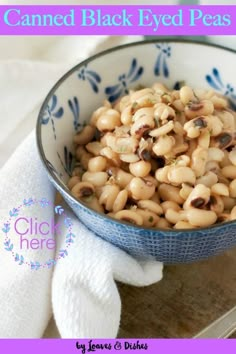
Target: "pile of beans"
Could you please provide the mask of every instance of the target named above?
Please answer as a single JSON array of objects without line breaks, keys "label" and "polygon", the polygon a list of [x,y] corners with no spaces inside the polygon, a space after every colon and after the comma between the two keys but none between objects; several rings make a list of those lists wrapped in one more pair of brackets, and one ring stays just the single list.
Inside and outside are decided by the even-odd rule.
[{"label": "pile of beans", "polygon": [[147,227],[184,229],[205,227],[218,223],[236,219],[236,113],[230,109],[227,99],[212,90],[195,90],[185,85],[179,90],[169,90],[160,83],[156,83],[152,87],[130,92],[113,105],[106,101],[94,112],[88,125],[74,137],[77,164],[67,185],[74,197],[82,201],[89,207],[116,219]]}]

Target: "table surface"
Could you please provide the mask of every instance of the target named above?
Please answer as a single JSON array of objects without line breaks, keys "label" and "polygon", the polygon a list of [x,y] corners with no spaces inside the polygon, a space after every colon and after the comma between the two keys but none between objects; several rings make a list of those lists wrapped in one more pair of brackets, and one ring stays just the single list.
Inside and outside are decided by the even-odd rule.
[{"label": "table surface", "polygon": [[[123,284],[118,284],[118,288],[122,299],[122,314],[119,335],[120,338],[190,338],[194,336],[203,329],[236,305],[236,247],[234,249],[205,261],[191,264],[167,266],[164,269],[164,277],[160,282],[148,287],[142,288],[133,287]],[[59,337],[53,319],[49,325],[45,333],[44,338],[55,338]]]},{"label": "table surface", "polygon": [[191,338],[226,312],[236,305],[236,247],[234,249],[211,259],[197,263],[165,267],[163,280],[158,283],[146,288],[136,288],[122,284],[118,284],[122,300],[122,314],[119,337],[128,338]]}]

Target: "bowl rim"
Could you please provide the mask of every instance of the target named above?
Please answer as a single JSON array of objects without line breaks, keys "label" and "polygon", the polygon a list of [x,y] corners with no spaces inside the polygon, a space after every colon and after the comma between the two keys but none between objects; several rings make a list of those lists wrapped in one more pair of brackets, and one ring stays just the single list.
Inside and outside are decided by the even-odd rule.
[{"label": "bowl rim", "polygon": [[42,104],[37,117],[36,130],[36,141],[37,147],[41,161],[46,169],[47,172],[60,188],[74,203],[78,203],[83,208],[102,217],[106,220],[113,223],[141,231],[143,230],[153,232],[161,232],[179,234],[183,233],[183,232],[192,234],[205,231],[219,229],[217,228],[226,227],[235,224],[235,220],[229,221],[223,223],[215,224],[207,227],[187,229],[174,229],[154,228],[143,226],[139,226],[123,221],[114,219],[100,212],[94,210],[81,201],[77,200],[68,189],[67,190],[56,174],[53,174],[49,166],[43,149],[41,131],[41,119],[50,99],[55,92],[67,78],[84,66],[100,57],[105,56],[108,54],[131,47],[159,43],[180,43],[185,44],[200,45],[208,47],[217,48],[231,53],[236,54],[236,50],[220,45],[213,43],[207,43],[200,40],[167,38],[163,37],[164,38],[152,39],[148,39],[140,41],[128,43],[123,45],[116,46],[100,52],[90,57],[75,65],[62,76],[60,78],[49,91]]}]

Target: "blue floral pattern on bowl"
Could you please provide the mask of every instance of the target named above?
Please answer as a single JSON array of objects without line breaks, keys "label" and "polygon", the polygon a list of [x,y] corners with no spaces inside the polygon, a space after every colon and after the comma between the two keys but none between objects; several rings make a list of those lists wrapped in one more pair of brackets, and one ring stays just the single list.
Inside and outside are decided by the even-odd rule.
[{"label": "blue floral pattern on bowl", "polygon": [[218,91],[227,97],[231,105],[232,109],[236,110],[236,90],[230,83],[224,84],[222,80],[218,69],[217,68],[213,68],[211,74],[206,75],[206,80],[208,83],[214,90]]},{"label": "blue floral pattern on bowl", "polygon": [[65,145],[64,150],[64,159],[62,159],[59,153],[57,153],[58,157],[63,168],[67,175],[71,177],[72,175],[73,170],[74,166],[74,158],[73,154],[69,151],[68,150],[68,149]]},{"label": "blue floral pattern on bowl", "polygon": [[113,103],[124,94],[128,94],[129,90],[129,84],[134,82],[140,79],[144,71],[143,67],[138,65],[138,62],[136,58],[134,58],[131,63],[130,68],[127,74],[126,73],[119,75],[118,80],[118,84],[112,85],[114,86],[109,86],[105,88],[105,94],[107,95],[108,99],[111,103]]},{"label": "blue floral pattern on bowl", "polygon": [[[82,222],[97,235],[135,256],[144,259],[154,259],[168,263],[179,263],[197,261],[219,253],[236,245],[236,222],[231,222],[199,230],[162,230],[142,228],[114,220],[102,214],[96,213],[74,198],[65,186],[73,170],[74,156],[73,135],[81,129],[89,120],[93,111],[100,106],[106,98],[113,104],[123,95],[128,93],[129,89],[134,89],[138,86],[150,86],[156,81],[163,81],[167,86],[171,87],[184,81],[192,87],[212,88],[228,97],[233,106],[236,107],[235,89],[236,85],[236,76],[232,74],[232,69],[235,65],[236,53],[213,46],[195,43],[185,43],[170,41],[165,43],[155,41],[138,43],[105,52],[78,65],[61,79],[50,92],[40,111],[37,126],[37,140],[41,157],[50,179]],[[205,51],[204,61],[199,62],[199,52]],[[227,53],[228,63],[222,67],[222,63]],[[52,125],[48,124],[51,120]]]},{"label": "blue floral pattern on bowl", "polygon": [[167,62],[167,57],[168,59],[171,55],[171,46],[167,43],[156,44],[156,48],[158,48],[159,52],[154,68],[154,72],[155,76],[159,76],[163,75],[166,78],[170,77],[169,76],[169,70]]},{"label": "blue floral pattern on bowl", "polygon": [[78,77],[79,79],[84,81],[88,81],[91,86],[92,90],[96,93],[100,92],[99,91],[99,85],[101,82],[101,77],[98,73],[93,70],[89,69],[87,65],[86,65],[80,69],[78,73]]},{"label": "blue floral pattern on bowl", "polygon": [[55,140],[56,138],[56,132],[54,120],[53,118],[59,119],[62,118],[64,111],[63,107],[58,107],[58,100],[56,95],[53,95],[45,110],[41,120],[42,124],[46,125],[50,121],[51,121],[52,127],[54,134]]}]

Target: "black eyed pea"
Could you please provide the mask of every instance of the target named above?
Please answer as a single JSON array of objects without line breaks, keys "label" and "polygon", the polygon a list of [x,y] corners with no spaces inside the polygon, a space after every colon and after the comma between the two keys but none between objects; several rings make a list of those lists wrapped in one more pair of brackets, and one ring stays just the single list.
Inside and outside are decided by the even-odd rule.
[{"label": "black eyed pea", "polygon": [[95,188],[93,184],[89,182],[79,182],[73,187],[71,191],[73,196],[78,199],[82,199],[82,201],[85,197],[85,199],[93,197],[95,192]]},{"label": "black eyed pea", "polygon": [[[184,126],[185,131],[186,129],[187,135],[188,137],[192,139],[196,138],[200,136],[200,132],[199,129],[192,126],[188,127]],[[188,124],[187,122],[185,125]]]},{"label": "black eyed pea", "polygon": [[101,136],[100,141],[96,141],[102,145],[102,147],[107,147],[107,141],[109,137],[114,137],[114,133],[110,132],[105,133],[101,134]]},{"label": "black eyed pea", "polygon": [[144,179],[146,183],[152,184],[156,187],[158,187],[159,183],[158,182],[153,176],[149,175],[143,178]]},{"label": "black eyed pea", "polygon": [[116,136],[125,137],[129,137],[130,131],[130,126],[120,125],[122,126],[116,127],[116,128],[114,132],[114,133]]},{"label": "black eyed pea", "polygon": [[119,192],[114,202],[113,207],[113,212],[115,213],[119,211],[124,209],[128,199],[128,192],[127,190],[123,190]]},{"label": "black eyed pea", "polygon": [[185,105],[186,105],[190,102],[197,98],[195,98],[193,90],[189,87],[188,86],[185,86],[181,87],[181,88],[179,92],[181,102]]},{"label": "black eyed pea", "polygon": [[154,128],[155,124],[154,119],[152,116],[147,116],[144,116],[136,120],[132,126],[131,125],[130,134],[140,139],[145,133],[145,132],[149,131]]},{"label": "black eyed pea", "polygon": [[158,182],[165,183],[170,183],[168,177],[168,173],[171,167],[171,166],[167,165],[169,166],[166,166],[162,168],[157,169],[155,173],[155,178],[156,178]]},{"label": "black eyed pea", "polygon": [[232,220],[236,220],[236,206],[233,206],[235,207],[231,210],[230,217],[231,222]]},{"label": "black eyed pea", "polygon": [[173,201],[166,201],[161,203],[161,207],[163,211],[164,215],[166,213],[168,209],[171,209],[177,211],[177,212],[181,210],[180,205]]},{"label": "black eyed pea", "polygon": [[223,223],[226,222],[231,221],[230,218],[230,213],[223,213],[219,215],[218,216],[217,222],[219,223]]},{"label": "black eyed pea", "polygon": [[230,153],[229,151],[228,157],[231,163],[235,166],[236,166],[236,149],[233,149]]},{"label": "black eyed pea", "polygon": [[229,109],[225,110],[221,110],[217,111],[217,115],[219,119],[220,119],[223,124],[223,127],[224,131],[228,131],[231,132],[235,131],[235,116],[234,112]]},{"label": "black eyed pea", "polygon": [[204,176],[198,178],[196,182],[196,186],[198,184],[202,184],[206,186],[207,187],[211,188],[212,186],[218,182],[218,177],[214,172],[210,171],[209,171],[205,173]]},{"label": "black eyed pea", "polygon": [[132,164],[137,163],[138,163],[139,160],[140,162],[140,159],[138,155],[136,154],[120,154],[119,156],[121,161]]},{"label": "black eyed pea", "polygon": [[87,198],[88,199],[83,199],[83,201],[87,206],[96,211],[102,213],[104,213],[104,209],[102,205],[99,203],[98,199],[94,196],[95,197]]},{"label": "black eyed pea", "polygon": [[223,198],[216,194],[212,194],[209,201],[210,210],[215,212],[218,215],[223,213],[224,209],[224,203],[222,199]]},{"label": "black eyed pea", "polygon": [[101,151],[103,147],[103,146],[100,142],[94,141],[95,142],[91,142],[86,145],[86,150],[95,156],[99,156]]},{"label": "black eyed pea", "polygon": [[168,134],[169,133],[173,130],[174,126],[174,122],[173,121],[169,121],[169,122],[160,127],[155,129],[151,131],[150,131],[149,135],[152,137],[157,137]]},{"label": "black eyed pea", "polygon": [[170,92],[167,94],[171,95],[172,99],[175,100],[180,98],[180,95],[179,90],[174,90]]},{"label": "black eyed pea", "polygon": [[190,157],[192,157],[193,152],[197,149],[198,145],[198,143],[197,139],[191,139],[189,142],[189,146],[187,151],[186,154]]},{"label": "black eyed pea", "polygon": [[106,141],[108,146],[115,152],[121,154],[128,154],[135,153],[139,145],[139,141],[133,136],[129,137],[117,137],[112,135],[108,135]]},{"label": "black eyed pea", "polygon": [[168,209],[165,214],[165,216],[166,220],[172,224],[176,224],[179,221],[186,221],[187,219],[185,211],[176,211],[172,209]]},{"label": "black eyed pea", "polygon": [[145,180],[138,177],[134,177],[131,181],[129,185],[129,188],[132,198],[136,200],[144,200],[149,199],[154,195],[156,186],[153,183],[149,181],[145,181]]},{"label": "black eyed pea", "polygon": [[202,100],[201,102],[195,101],[190,102],[185,108],[185,113],[187,118],[192,119],[199,116],[207,116],[213,114],[214,110],[214,106],[212,102],[209,100]]},{"label": "black eyed pea", "polygon": [[78,146],[78,148],[76,150],[76,158],[79,162],[80,161],[82,167],[86,170],[88,169],[88,164],[90,160],[93,156],[91,153],[87,152],[87,150],[82,146]]},{"label": "black eyed pea", "polygon": [[193,187],[186,183],[183,183],[179,193],[181,197],[185,200],[189,197],[190,193],[193,191]]},{"label": "black eyed pea", "polygon": [[184,200],[185,199],[181,198],[179,191],[180,193],[180,188],[170,185],[163,183],[159,186],[159,187],[158,191],[159,195],[163,202],[164,201],[173,201],[180,205],[184,203]]},{"label": "black eyed pea", "polygon": [[176,186],[180,185],[183,183],[187,183],[191,185],[194,185],[196,181],[196,177],[195,174],[192,169],[188,167],[174,166],[169,169],[167,177],[171,184],[172,184]]},{"label": "black eyed pea", "polygon": [[147,227],[152,227],[158,222],[159,218],[155,213],[149,210],[146,210],[137,208],[135,212],[142,216],[143,220],[143,225]]},{"label": "black eyed pea", "polygon": [[203,176],[205,172],[205,169],[208,157],[208,151],[209,150],[199,147],[192,153],[192,160],[191,167],[197,177]]},{"label": "black eyed pea", "polygon": [[232,163],[229,158],[229,154],[227,150],[222,151],[224,152],[224,157],[222,161],[220,163],[220,167],[222,168],[226,166],[231,165]]},{"label": "black eyed pea", "polygon": [[187,136],[192,139],[199,137],[200,133],[205,130],[206,130],[207,126],[207,123],[205,117],[198,117],[189,121],[184,124],[184,130],[187,132]]},{"label": "black eyed pea", "polygon": [[224,203],[224,209],[227,210],[231,210],[236,204],[236,199],[231,197],[222,197],[222,199]]},{"label": "black eyed pea", "polygon": [[98,199],[98,201],[103,191],[103,187],[105,186],[100,186],[102,187],[96,187],[95,190],[95,194]]},{"label": "black eyed pea", "polygon": [[152,94],[153,95],[148,94],[141,97],[135,101],[140,107],[153,107],[156,103],[161,101],[160,97],[158,95]]},{"label": "black eyed pea", "polygon": [[92,114],[92,116],[90,122],[90,123],[92,126],[96,126],[97,121],[102,114],[105,114],[106,111],[108,111],[108,107],[104,106],[103,106],[99,108]]},{"label": "black eyed pea", "polygon": [[99,131],[103,132],[112,131],[117,127],[121,125],[120,115],[119,112],[113,109],[109,109],[99,117],[96,123],[96,126]]},{"label": "black eyed pea", "polygon": [[143,217],[135,211],[133,210],[122,210],[114,214],[114,218],[121,221],[125,221],[136,225],[141,226],[143,225]]},{"label": "black eyed pea", "polygon": [[81,132],[77,133],[74,137],[74,143],[80,145],[85,145],[90,142],[93,138],[94,137],[96,128],[94,126],[88,125],[84,127]]},{"label": "black eyed pea", "polygon": [[176,142],[172,150],[171,151],[172,154],[176,156],[177,155],[185,153],[187,153],[187,152],[189,148],[189,144],[187,143],[178,144],[177,142]]},{"label": "black eyed pea", "polygon": [[75,185],[80,182],[80,177],[78,176],[74,176],[70,178],[67,184],[67,185],[70,191],[71,190],[72,190]]},{"label": "black eyed pea", "polygon": [[140,209],[146,209],[158,215],[162,215],[163,214],[163,210],[161,206],[157,203],[151,200],[140,200],[137,204]]},{"label": "black eyed pea", "polygon": [[206,227],[212,225],[216,222],[217,218],[217,214],[213,211],[209,210],[205,210],[192,208],[193,209],[190,209],[186,210],[186,214],[187,220],[191,225],[198,227]]},{"label": "black eyed pea", "polygon": [[[133,116],[132,120],[134,124],[138,121],[142,120],[142,118],[147,119],[147,121],[146,122],[151,124],[153,127],[155,126],[154,121],[154,108],[152,107],[144,107],[142,108],[138,108]],[[136,130],[132,132],[135,134],[135,133]]]},{"label": "black eyed pea", "polygon": [[210,135],[208,131],[202,131],[198,139],[198,143],[199,147],[201,147],[207,149],[209,148],[210,144]]},{"label": "black eyed pea", "polygon": [[146,161],[141,161],[133,163],[132,162],[129,166],[129,169],[131,173],[132,174],[136,177],[140,177],[142,178],[148,176],[150,172],[152,167],[150,162]]},{"label": "black eyed pea", "polygon": [[155,155],[158,156],[162,156],[167,154],[171,152],[172,149],[175,144],[175,140],[173,136],[163,135],[164,136],[160,136],[155,144],[153,144],[153,148],[152,149]]},{"label": "black eyed pea", "polygon": [[229,196],[232,198],[236,198],[236,179],[235,179],[232,181],[231,182],[229,186]]},{"label": "black eyed pea", "polygon": [[208,161],[215,161],[220,162],[224,159],[224,155],[225,156],[223,151],[222,150],[218,148],[211,147],[209,148],[208,149]]},{"label": "black eyed pea", "polygon": [[205,119],[207,123],[209,132],[211,137],[215,137],[222,133],[223,128],[223,124],[219,118],[215,115],[210,115],[206,117],[205,118]]},{"label": "black eyed pea", "polygon": [[209,202],[211,190],[209,188],[202,184],[199,184],[195,186],[192,191],[189,195],[184,204],[183,207],[185,210],[191,208],[202,208],[207,205],[208,201]]},{"label": "black eyed pea", "polygon": [[179,99],[179,94],[178,96],[177,91],[174,92],[176,93],[170,93],[166,92],[160,93],[162,92],[157,93],[156,91],[156,96],[159,98],[157,102],[160,103],[164,103],[169,105],[173,103],[175,101],[173,100]]},{"label": "black eyed pea", "polygon": [[137,102],[138,99],[145,97],[148,95],[151,97],[153,96],[154,92],[155,91],[151,88],[144,88],[139,90],[138,90],[131,93],[130,98],[130,99],[132,103]]},{"label": "black eyed pea", "polygon": [[169,92],[168,88],[164,85],[162,83],[156,82],[152,85],[152,89],[156,92],[161,94],[161,95],[166,92],[167,93]]},{"label": "black eyed pea", "polygon": [[176,111],[181,112],[183,112],[185,107],[183,103],[182,103],[180,99],[176,99],[173,103],[172,105]]},{"label": "black eyed pea", "polygon": [[228,104],[227,100],[222,97],[221,97],[217,95],[213,95],[210,99],[213,104],[215,109],[223,109],[227,108]]},{"label": "black eyed pea", "polygon": [[221,172],[223,176],[229,179],[236,179],[236,166],[232,165],[230,166],[226,166],[222,168]]},{"label": "black eyed pea", "polygon": [[126,95],[122,97],[121,98],[117,103],[118,109],[121,112],[128,106],[131,104],[130,95]]},{"label": "black eyed pea", "polygon": [[116,153],[109,147],[105,147],[100,150],[100,155],[106,158],[109,162],[118,167],[121,165],[121,161],[119,156],[120,155]]},{"label": "black eyed pea", "polygon": [[192,229],[196,228],[196,227],[192,225],[187,221],[179,221],[174,225],[174,229]]},{"label": "black eyed pea", "polygon": [[155,106],[154,116],[155,116],[157,120],[165,121],[172,120],[176,117],[176,114],[173,108],[163,103],[157,103]]},{"label": "black eyed pea", "polygon": [[210,171],[216,174],[220,171],[220,167],[218,162],[214,161],[208,161],[206,164],[205,168],[206,172],[209,172]]},{"label": "black eyed pea", "polygon": [[107,163],[107,159],[105,157],[101,156],[97,156],[89,160],[88,167],[89,172],[101,172],[106,170]]},{"label": "black eyed pea", "polygon": [[126,188],[133,178],[133,176],[129,173],[126,172],[121,169],[113,167],[110,167],[107,171],[107,172],[110,177],[114,177],[114,178],[116,182],[119,186],[122,189]]},{"label": "black eyed pea", "polygon": [[133,118],[132,109],[132,105],[130,105],[126,107],[121,111],[121,123],[124,125],[131,125],[132,123],[132,116]]},{"label": "black eyed pea", "polygon": [[102,190],[102,192],[99,199],[99,203],[102,205],[104,205],[106,210],[109,211],[113,211],[113,206],[116,199],[120,191],[119,187],[116,185],[105,185]]},{"label": "black eyed pea", "polygon": [[175,162],[175,165],[181,167],[185,167],[190,165],[190,157],[186,155],[181,155],[179,156],[178,156]]},{"label": "black eyed pea", "polygon": [[217,195],[224,196],[228,197],[229,195],[229,190],[228,186],[222,183],[218,183],[214,184],[211,188],[211,191],[212,193]]},{"label": "black eyed pea", "polygon": [[175,133],[176,134],[179,136],[183,136],[185,133],[185,129],[184,131],[183,127],[179,121],[174,121],[174,126],[173,130]]},{"label": "black eyed pea", "polygon": [[93,185],[97,187],[104,186],[106,183],[108,179],[108,174],[105,172],[88,172],[88,171],[83,174],[82,179],[83,182],[89,182],[93,184]]},{"label": "black eyed pea", "polygon": [[221,149],[225,149],[230,146],[232,145],[233,141],[233,134],[229,132],[223,132],[217,136],[213,139],[211,139],[211,146],[213,147],[217,147]]},{"label": "black eyed pea", "polygon": [[162,229],[167,229],[171,228],[171,224],[163,217],[160,217],[158,221],[155,226],[155,227],[159,229],[159,228]]}]

